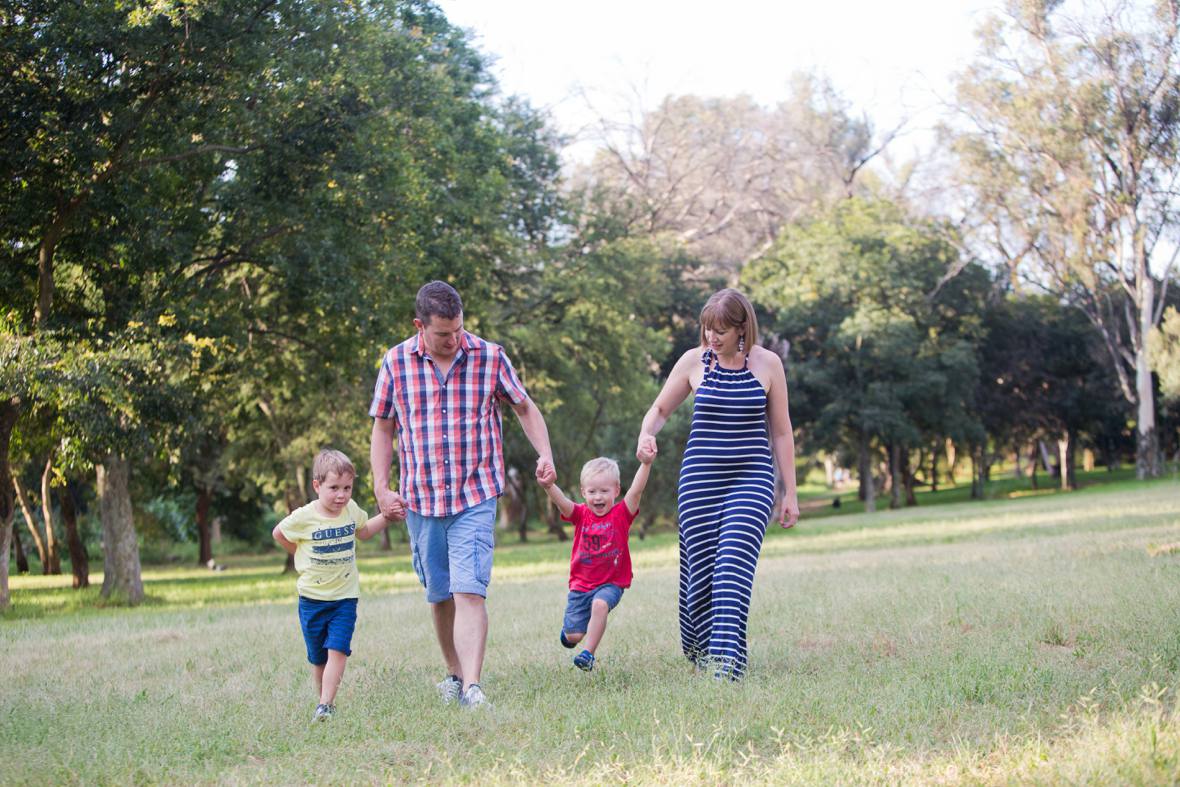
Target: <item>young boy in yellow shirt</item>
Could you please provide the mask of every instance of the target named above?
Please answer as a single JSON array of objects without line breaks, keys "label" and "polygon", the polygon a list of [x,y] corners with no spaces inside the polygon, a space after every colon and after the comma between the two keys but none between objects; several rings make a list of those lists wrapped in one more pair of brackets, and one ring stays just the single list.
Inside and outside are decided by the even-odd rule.
[{"label": "young boy in yellow shirt", "polygon": [[370,518],[351,498],[356,471],[349,458],[339,451],[327,449],[318,453],[313,466],[313,485],[317,498],[280,521],[272,531],[273,538],[295,558],[295,567],[299,574],[297,582],[299,616],[319,703],[313,715],[313,721],[328,721],[335,713],[335,698],[349,655],[360,589],[356,560],[355,539],[367,540],[388,526],[390,520],[381,515]]}]

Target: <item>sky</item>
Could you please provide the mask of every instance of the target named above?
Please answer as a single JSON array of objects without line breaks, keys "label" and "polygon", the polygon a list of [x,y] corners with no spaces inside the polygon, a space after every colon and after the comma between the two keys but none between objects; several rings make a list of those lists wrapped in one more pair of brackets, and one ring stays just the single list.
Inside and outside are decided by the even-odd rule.
[{"label": "sky", "polygon": [[[493,69],[505,93],[522,95],[550,114],[558,131],[577,136],[599,116],[622,122],[637,110],[654,108],[666,95],[732,96],[745,93],[768,107],[786,96],[790,74],[804,69],[826,75],[858,113],[867,113],[882,130],[908,119],[909,145],[920,149],[925,129],[934,123],[938,102],[950,97],[950,76],[968,63],[976,49],[974,31],[997,5],[995,0],[940,0],[781,2],[770,0],[594,0],[436,0],[453,24],[472,31],[477,48],[496,59]],[[567,150],[567,161],[588,158],[588,141]]]}]

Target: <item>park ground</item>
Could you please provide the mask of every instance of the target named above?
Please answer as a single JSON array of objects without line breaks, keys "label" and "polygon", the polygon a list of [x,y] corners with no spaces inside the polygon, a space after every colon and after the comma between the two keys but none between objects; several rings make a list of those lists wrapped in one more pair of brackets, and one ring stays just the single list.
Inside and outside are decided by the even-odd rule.
[{"label": "park ground", "polygon": [[274,556],[230,557],[224,573],[165,566],[144,570],[149,603],[134,609],[96,606],[92,596],[62,588],[63,577],[14,577],[14,608],[1,620],[0,783],[381,783],[385,782],[576,783],[1176,783],[1180,777],[1180,483],[1171,479],[1148,483],[1117,481],[1070,493],[806,518],[791,532],[771,531],[759,567],[750,622],[751,673],[737,686],[695,675],[677,651],[675,536],[661,532],[634,544],[636,582],[612,617],[595,672],[579,673],[557,641],[567,570],[567,544],[504,544],[498,551],[489,608],[491,627],[484,684],[494,707],[472,713],[439,704],[432,685],[442,676],[425,606],[405,553],[363,552],[360,619],[334,722],[311,727],[312,696],[293,604],[293,578],[279,575]]}]

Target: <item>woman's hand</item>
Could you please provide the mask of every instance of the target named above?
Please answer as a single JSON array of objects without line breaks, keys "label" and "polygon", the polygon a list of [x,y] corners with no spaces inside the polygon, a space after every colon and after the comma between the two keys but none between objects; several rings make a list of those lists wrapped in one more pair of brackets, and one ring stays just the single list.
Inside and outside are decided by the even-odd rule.
[{"label": "woman's hand", "polygon": [[637,442],[636,457],[641,463],[647,464],[654,460],[655,457],[658,453],[658,449],[655,436],[647,433],[641,433]]},{"label": "woman's hand", "polygon": [[799,506],[796,493],[791,493],[783,496],[778,505],[778,510],[774,516],[774,520],[779,521],[783,529],[788,529],[794,526],[797,522],[800,515]]}]

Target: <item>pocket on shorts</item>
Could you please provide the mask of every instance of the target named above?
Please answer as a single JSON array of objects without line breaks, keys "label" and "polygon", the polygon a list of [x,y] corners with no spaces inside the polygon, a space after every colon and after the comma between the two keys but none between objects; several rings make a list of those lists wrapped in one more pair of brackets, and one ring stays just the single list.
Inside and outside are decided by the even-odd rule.
[{"label": "pocket on shorts", "polygon": [[420,552],[417,546],[413,545],[411,550],[412,566],[422,586],[426,588],[426,578],[421,556]]},{"label": "pocket on shorts", "polygon": [[474,567],[476,580],[485,586],[489,583],[493,564],[494,542],[494,533],[490,530],[476,533],[474,539]]}]

